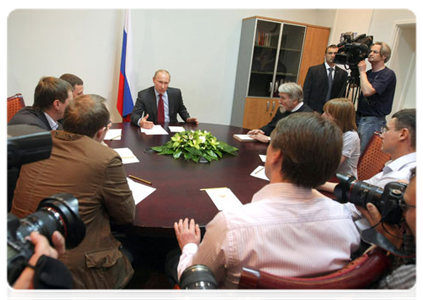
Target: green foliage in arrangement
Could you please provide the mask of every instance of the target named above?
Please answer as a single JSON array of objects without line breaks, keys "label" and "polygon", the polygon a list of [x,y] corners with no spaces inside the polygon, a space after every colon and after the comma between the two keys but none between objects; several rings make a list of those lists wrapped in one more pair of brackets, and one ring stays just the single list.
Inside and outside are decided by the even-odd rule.
[{"label": "green foliage in arrangement", "polygon": [[226,153],[233,155],[237,155],[237,148],[230,145],[224,142],[220,141],[209,132],[199,130],[195,131],[191,130],[192,131],[185,131],[178,133],[171,137],[171,140],[162,146],[152,147],[153,150],[159,153],[159,155],[172,155],[176,159],[182,157],[186,160],[192,160],[198,163],[203,156],[208,162],[222,158],[223,154]]}]

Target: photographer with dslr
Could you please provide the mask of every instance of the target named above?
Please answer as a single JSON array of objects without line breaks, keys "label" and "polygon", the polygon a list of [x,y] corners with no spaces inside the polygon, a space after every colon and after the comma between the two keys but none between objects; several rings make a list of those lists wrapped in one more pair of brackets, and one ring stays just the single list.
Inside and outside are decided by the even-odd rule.
[{"label": "photographer with dslr", "polygon": [[[413,167],[416,167],[416,109],[404,109],[395,113],[390,121],[382,129],[382,135],[381,133],[382,143],[381,150],[391,155],[391,160],[386,163],[382,171],[364,182],[383,188],[387,183],[402,181],[408,182],[410,171]],[[333,193],[336,185],[336,183],[328,182],[318,188],[319,189]]]},{"label": "photographer with dslr", "polygon": [[117,224],[131,224],[135,216],[135,203],[127,182],[126,174],[119,154],[112,149],[101,144],[110,126],[110,114],[105,103],[105,99],[97,95],[83,95],[73,100],[66,109],[64,116],[63,131],[59,130],[51,132],[53,143],[51,155],[49,159],[44,160],[22,166],[12,205],[12,213],[19,218],[27,216],[35,211],[41,199],[56,193],[69,193],[79,200],[79,213],[86,227],[85,239],[76,247],[67,251],[60,259],[72,273],[74,288],[106,289],[123,287],[128,283],[134,272],[128,258],[122,251],[121,243],[113,237],[110,225],[110,219]]},{"label": "photographer with dslr", "polygon": [[399,201],[399,204],[402,209],[402,213],[404,220],[405,233],[401,238],[402,230],[396,225],[391,225],[385,223],[381,224],[381,214],[374,204],[370,203],[367,203],[366,208],[359,208],[359,209],[372,226],[376,226],[376,230],[386,237],[393,244],[400,248],[402,243],[402,247],[407,257],[401,259],[400,266],[393,270],[392,273],[379,281],[376,287],[382,289],[407,289],[414,286],[416,278],[415,251],[416,223],[416,167],[411,170],[410,180],[403,196],[403,199]]},{"label": "photographer with dslr", "polygon": [[35,231],[30,234],[31,241],[34,245],[34,253],[28,262],[27,266],[15,282],[12,288],[19,289],[34,289],[34,281],[35,269],[39,261],[42,256],[47,256],[56,259],[61,256],[65,253],[65,241],[62,235],[57,231],[54,232],[51,238],[54,248],[50,246],[50,245],[46,237]]},{"label": "photographer with dslr", "polygon": [[386,123],[385,117],[391,113],[396,85],[396,76],[393,70],[389,69],[385,64],[389,61],[391,54],[391,49],[385,42],[377,42],[372,45],[368,57],[368,61],[371,65],[372,69],[366,72],[366,64],[364,60],[357,64],[360,77],[360,84],[361,92],[358,99],[357,120],[358,131],[361,142],[361,153],[362,153],[370,139],[374,131],[379,131]]}]

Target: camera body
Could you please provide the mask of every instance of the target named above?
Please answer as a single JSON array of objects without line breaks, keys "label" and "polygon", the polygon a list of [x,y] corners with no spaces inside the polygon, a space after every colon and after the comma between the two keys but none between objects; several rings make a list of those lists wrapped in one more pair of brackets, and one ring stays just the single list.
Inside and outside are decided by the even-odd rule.
[{"label": "camera body", "polygon": [[399,204],[399,202],[403,197],[407,184],[398,182],[391,182],[386,185],[384,189],[358,180],[354,176],[350,176],[339,174],[336,175],[340,182],[335,188],[335,195],[338,202],[343,203],[350,202],[358,206],[366,208],[367,203],[373,203],[382,215],[382,221],[392,224],[399,224],[402,219],[402,210]]},{"label": "camera body", "polygon": [[64,236],[67,249],[71,249],[77,246],[84,239],[86,230],[85,225],[79,217],[78,208],[78,200],[70,194],[66,193],[61,193],[52,196],[41,201],[36,212],[20,220],[12,214],[8,213],[7,240],[7,257],[8,279],[9,284],[13,285],[25,267],[34,252],[34,247],[30,240],[27,238],[33,231],[37,231],[48,239],[51,245],[51,237],[54,231],[58,231]]}]

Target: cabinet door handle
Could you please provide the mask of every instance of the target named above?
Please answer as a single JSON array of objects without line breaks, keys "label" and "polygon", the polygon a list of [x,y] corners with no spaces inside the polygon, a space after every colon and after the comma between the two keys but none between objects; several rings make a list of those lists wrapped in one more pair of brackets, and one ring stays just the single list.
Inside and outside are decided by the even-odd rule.
[{"label": "cabinet door handle", "polygon": [[275,109],[275,102],[273,100],[272,109],[272,113]]},{"label": "cabinet door handle", "polygon": [[268,102],[270,101],[267,101],[266,109],[266,113],[269,109],[270,103]]}]

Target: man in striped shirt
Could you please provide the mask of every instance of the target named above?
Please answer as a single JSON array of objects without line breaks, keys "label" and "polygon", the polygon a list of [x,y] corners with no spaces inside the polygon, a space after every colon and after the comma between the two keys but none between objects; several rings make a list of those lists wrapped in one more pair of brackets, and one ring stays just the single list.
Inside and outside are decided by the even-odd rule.
[{"label": "man in striped shirt", "polygon": [[203,239],[200,244],[201,235],[199,228],[193,219],[180,220],[174,224],[176,236],[182,252],[178,266],[178,279],[187,267],[196,264],[203,264],[209,267],[214,274],[220,288],[237,288],[243,266],[250,267],[281,276],[311,276],[340,269],[350,261],[351,253],[358,249],[360,237],[353,221],[353,213],[348,205],[343,205],[324,196],[314,189],[332,176],[339,164],[342,151],[342,133],[332,122],[325,120],[320,116],[308,113],[297,113],[281,120],[271,135],[271,142],[267,150],[265,173],[271,182],[254,195],[250,204],[244,205],[241,209],[220,211],[208,225]]}]

